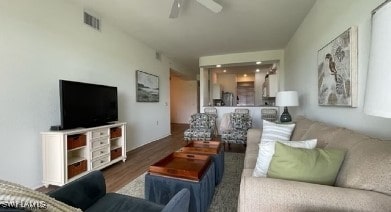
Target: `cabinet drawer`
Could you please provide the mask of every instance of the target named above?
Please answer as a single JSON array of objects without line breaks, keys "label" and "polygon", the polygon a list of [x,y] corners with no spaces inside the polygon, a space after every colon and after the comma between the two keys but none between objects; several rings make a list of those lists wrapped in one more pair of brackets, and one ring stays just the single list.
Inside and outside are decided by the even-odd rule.
[{"label": "cabinet drawer", "polygon": [[94,159],[106,154],[108,154],[110,150],[109,150],[110,148],[108,144],[107,146],[105,146],[102,148],[97,149],[93,151],[92,152],[92,159]]},{"label": "cabinet drawer", "polygon": [[92,131],[92,139],[98,138],[110,135],[108,133],[108,129],[100,129],[102,130],[98,130]]},{"label": "cabinet drawer", "polygon": [[87,171],[87,160],[85,160],[69,165],[68,166],[68,179],[69,179],[85,171]]},{"label": "cabinet drawer", "polygon": [[111,155],[110,153],[111,157],[111,160],[113,160],[121,156],[122,154],[122,147],[119,148],[111,150]]},{"label": "cabinet drawer", "polygon": [[117,138],[122,136],[122,129],[119,127],[115,127],[117,128],[111,128],[110,131],[110,138]]},{"label": "cabinet drawer", "polygon": [[86,135],[84,134],[79,134],[75,135],[68,135],[67,138],[67,150],[73,149],[78,147],[85,146],[86,144]]},{"label": "cabinet drawer", "polygon": [[94,150],[105,145],[109,144],[109,140],[106,138],[104,139],[100,139],[92,141],[92,149]]},{"label": "cabinet drawer", "polygon": [[96,169],[96,168],[104,165],[109,163],[110,161],[110,155],[106,155],[106,156],[101,157],[93,161],[92,162],[92,169]]}]

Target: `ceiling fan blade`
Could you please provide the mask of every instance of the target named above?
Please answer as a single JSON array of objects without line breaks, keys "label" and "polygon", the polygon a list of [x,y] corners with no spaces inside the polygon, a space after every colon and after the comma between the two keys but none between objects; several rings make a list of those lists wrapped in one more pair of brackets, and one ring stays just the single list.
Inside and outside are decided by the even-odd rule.
[{"label": "ceiling fan blade", "polygon": [[170,13],[169,18],[177,18],[179,14],[180,8],[182,5],[183,0],[174,0],[172,6]]},{"label": "ceiling fan blade", "polygon": [[207,8],[216,13],[219,13],[222,9],[223,7],[219,4],[212,0],[197,0],[197,2],[198,2]]}]

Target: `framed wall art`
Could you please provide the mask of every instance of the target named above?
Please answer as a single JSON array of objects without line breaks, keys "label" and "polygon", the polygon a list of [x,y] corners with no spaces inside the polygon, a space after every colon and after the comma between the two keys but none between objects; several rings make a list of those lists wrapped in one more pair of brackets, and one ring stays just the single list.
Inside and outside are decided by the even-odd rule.
[{"label": "framed wall art", "polygon": [[139,102],[159,102],[159,77],[148,73],[137,70],[136,73],[136,101]]},{"label": "framed wall art", "polygon": [[317,61],[318,73],[318,104],[322,106],[334,106],[357,107],[357,27],[351,27],[318,51]]}]

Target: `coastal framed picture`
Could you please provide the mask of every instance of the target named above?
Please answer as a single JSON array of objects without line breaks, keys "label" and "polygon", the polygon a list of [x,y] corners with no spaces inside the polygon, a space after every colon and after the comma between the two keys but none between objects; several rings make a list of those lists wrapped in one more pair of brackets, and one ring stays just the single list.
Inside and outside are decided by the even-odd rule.
[{"label": "coastal framed picture", "polygon": [[159,77],[142,71],[137,70],[136,73],[136,101],[139,102],[159,102]]},{"label": "coastal framed picture", "polygon": [[331,41],[318,51],[317,59],[318,77],[318,104],[322,106],[334,106],[353,107],[357,107],[357,27],[351,27]]}]

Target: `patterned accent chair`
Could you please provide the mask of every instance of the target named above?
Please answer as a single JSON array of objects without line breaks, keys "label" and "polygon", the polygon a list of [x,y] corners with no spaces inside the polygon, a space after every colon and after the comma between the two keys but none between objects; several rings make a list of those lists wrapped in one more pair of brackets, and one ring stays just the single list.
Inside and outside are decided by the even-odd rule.
[{"label": "patterned accent chair", "polygon": [[231,129],[223,131],[221,134],[221,141],[228,144],[228,149],[230,149],[230,145],[231,143],[238,144],[242,144],[246,146],[247,136],[247,130],[251,128],[252,126],[252,119],[250,115],[245,113],[231,113],[230,116],[230,127]]},{"label": "patterned accent chair", "polygon": [[200,113],[198,113],[191,115],[190,122],[190,128],[184,131],[184,140],[187,141],[199,140],[206,141],[212,140],[216,126],[216,115],[212,114]]}]

